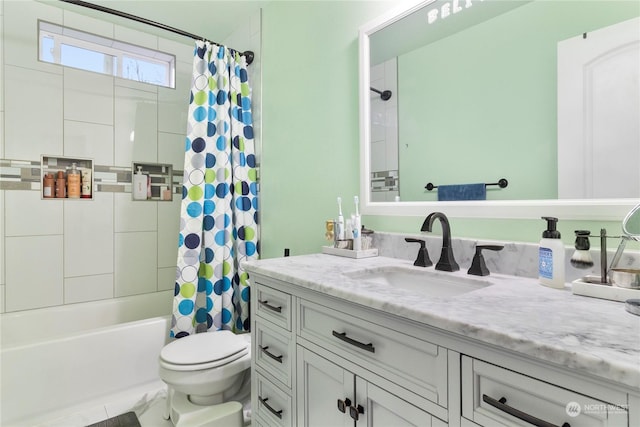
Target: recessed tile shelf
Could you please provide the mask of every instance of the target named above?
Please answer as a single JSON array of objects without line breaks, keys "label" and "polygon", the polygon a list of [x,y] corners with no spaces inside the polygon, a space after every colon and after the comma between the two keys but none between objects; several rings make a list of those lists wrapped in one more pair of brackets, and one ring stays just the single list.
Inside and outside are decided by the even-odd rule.
[{"label": "recessed tile shelf", "polygon": [[[42,155],[40,171],[41,197],[44,200],[93,200],[93,196],[95,191],[94,182],[94,163],[92,159],[83,158]],[[66,196],[68,192],[65,187],[65,197],[57,197],[55,192],[57,176],[58,172],[64,172],[65,176],[65,184],[67,181],[67,172],[72,169],[73,162],[81,174],[81,194],[79,198],[70,198]],[[48,189],[44,182],[44,178],[49,173],[53,175],[53,192],[51,196],[46,196]],[[86,185],[89,190],[82,188]]]},{"label": "recessed tile shelf", "polygon": [[171,164],[144,163],[142,162],[133,162],[132,167],[131,184],[132,182],[132,199],[133,197],[133,183],[134,175],[138,169],[138,165],[141,167],[142,173],[150,177],[150,186],[151,196],[141,200],[133,198],[134,201],[173,201],[173,168]]}]

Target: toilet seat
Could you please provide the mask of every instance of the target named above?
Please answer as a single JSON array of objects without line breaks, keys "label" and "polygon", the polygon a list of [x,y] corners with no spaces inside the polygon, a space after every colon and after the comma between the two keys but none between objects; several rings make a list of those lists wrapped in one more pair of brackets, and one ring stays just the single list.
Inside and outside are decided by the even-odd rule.
[{"label": "toilet seat", "polygon": [[189,371],[209,369],[225,365],[246,356],[250,350],[248,342],[242,337],[226,330],[216,332],[195,334],[174,341],[163,348],[160,354],[160,365],[165,368],[176,371]]}]

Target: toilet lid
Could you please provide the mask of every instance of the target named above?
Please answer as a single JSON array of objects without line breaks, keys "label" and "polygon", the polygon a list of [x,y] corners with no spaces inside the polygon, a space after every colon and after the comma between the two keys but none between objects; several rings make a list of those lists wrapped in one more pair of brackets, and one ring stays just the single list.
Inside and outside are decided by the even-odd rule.
[{"label": "toilet lid", "polygon": [[174,341],[163,348],[160,355],[162,360],[169,363],[179,365],[193,365],[219,361],[235,356],[239,353],[247,349],[248,345],[246,340],[230,331],[222,330],[222,331],[194,334]]}]

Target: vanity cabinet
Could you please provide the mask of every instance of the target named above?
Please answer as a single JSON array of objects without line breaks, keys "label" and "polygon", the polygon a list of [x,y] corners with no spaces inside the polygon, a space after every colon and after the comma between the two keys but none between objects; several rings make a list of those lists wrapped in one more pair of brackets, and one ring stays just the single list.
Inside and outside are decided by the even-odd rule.
[{"label": "vanity cabinet", "polygon": [[298,346],[298,379],[297,394],[298,410],[297,425],[306,427],[323,426],[400,426],[446,426],[444,422],[373,383],[358,376],[339,365],[301,346]]},{"label": "vanity cabinet", "polygon": [[261,426],[394,426],[401,425],[474,427],[487,426],[632,427],[640,424],[640,396],[629,387],[587,375],[494,345],[490,345],[395,315],[263,275],[252,272],[252,403],[254,424]]},{"label": "vanity cabinet", "polygon": [[462,356],[462,415],[465,420],[474,421],[473,425],[496,426],[528,425],[572,427],[571,426],[599,427],[612,426],[620,427],[629,426],[628,399],[626,394],[601,384],[596,392],[608,400],[598,399],[530,376],[466,356]]}]

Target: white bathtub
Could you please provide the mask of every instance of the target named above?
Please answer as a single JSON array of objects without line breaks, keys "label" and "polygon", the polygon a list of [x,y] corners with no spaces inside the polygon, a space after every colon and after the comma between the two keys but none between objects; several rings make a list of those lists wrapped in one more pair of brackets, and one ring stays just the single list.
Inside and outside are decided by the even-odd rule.
[{"label": "white bathtub", "polygon": [[4,314],[0,316],[1,341],[0,354],[0,426],[24,425],[47,414],[59,413],[63,408],[80,406],[85,402],[94,402],[106,396],[159,380],[157,359],[161,349],[167,342],[173,291],[124,298]]}]

